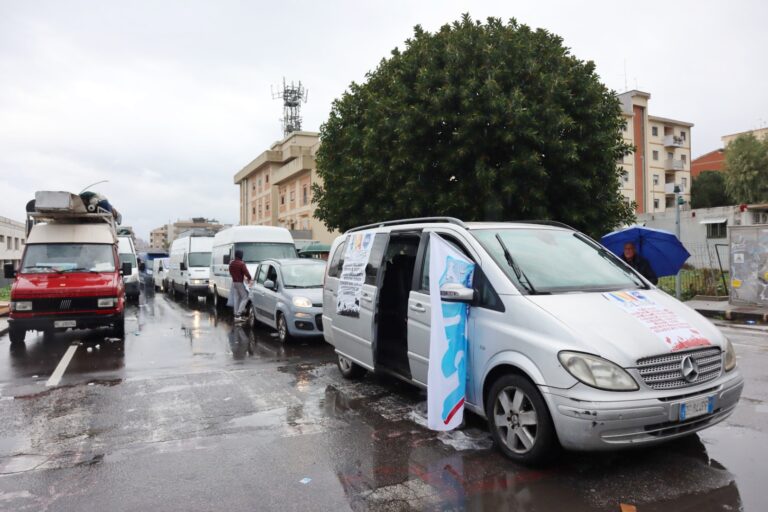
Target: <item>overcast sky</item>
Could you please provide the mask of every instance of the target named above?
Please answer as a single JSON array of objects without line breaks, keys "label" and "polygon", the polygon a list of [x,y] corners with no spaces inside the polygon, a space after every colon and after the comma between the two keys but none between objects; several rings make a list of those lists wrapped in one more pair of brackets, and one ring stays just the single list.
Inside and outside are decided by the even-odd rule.
[{"label": "overcast sky", "polygon": [[267,2],[245,1],[0,1],[0,215],[23,220],[25,203],[40,189],[77,191],[93,182],[107,178],[109,182],[93,189],[108,195],[140,237],[147,239],[149,230],[167,221],[194,216],[214,217],[228,223],[237,222],[238,198],[232,175],[280,137],[281,103],[271,98],[270,87],[283,79],[300,80],[309,88],[309,101],[303,108],[305,130],[318,130],[335,98],[410,36],[416,23],[431,31],[467,12],[480,20],[492,15],[547,29],[562,36],[577,58],[595,61],[603,82],[619,92],[636,87],[651,93],[650,114],[693,122],[692,139],[694,157],[717,148],[722,135],[768,125],[768,29],[768,1],[542,1],[316,1]]}]

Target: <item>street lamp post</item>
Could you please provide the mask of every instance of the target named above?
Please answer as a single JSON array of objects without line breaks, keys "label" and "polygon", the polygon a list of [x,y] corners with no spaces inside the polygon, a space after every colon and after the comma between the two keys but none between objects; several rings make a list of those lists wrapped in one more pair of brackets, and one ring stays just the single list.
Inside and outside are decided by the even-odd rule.
[{"label": "street lamp post", "polygon": [[[680,226],[680,208],[684,201],[680,194],[680,187],[676,184],[674,188],[675,198],[675,217],[676,237],[680,240],[681,231]],[[681,276],[679,269],[675,277],[675,291],[676,297],[679,301],[681,298]]]}]

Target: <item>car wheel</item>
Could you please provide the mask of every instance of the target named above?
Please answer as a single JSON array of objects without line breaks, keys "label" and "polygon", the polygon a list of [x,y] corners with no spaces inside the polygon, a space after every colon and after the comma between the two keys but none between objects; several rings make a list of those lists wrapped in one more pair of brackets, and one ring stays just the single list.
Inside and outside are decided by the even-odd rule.
[{"label": "car wheel", "polygon": [[256,330],[259,326],[259,321],[256,316],[255,309],[251,303],[251,307],[249,308],[248,325],[252,328],[250,329]]},{"label": "car wheel", "polygon": [[26,334],[26,330],[11,327],[9,330],[9,337],[11,345],[20,345],[24,343],[25,338]]},{"label": "car wheel", "polygon": [[346,379],[354,380],[362,378],[366,372],[365,368],[361,367],[344,356],[337,354],[337,365],[343,377]]},{"label": "car wheel", "polygon": [[186,285],[185,287],[184,296],[185,300],[188,304],[191,302],[191,298],[190,294],[189,289]]},{"label": "car wheel", "polygon": [[486,410],[490,430],[495,444],[505,456],[517,462],[534,465],[543,464],[552,460],[559,453],[560,447],[548,407],[536,386],[523,376],[515,374],[508,374],[499,378],[493,385],[487,399]]},{"label": "car wheel", "polygon": [[290,331],[289,333],[287,322],[283,314],[278,313],[277,322],[277,326],[278,338],[281,343],[287,343],[291,338]]}]

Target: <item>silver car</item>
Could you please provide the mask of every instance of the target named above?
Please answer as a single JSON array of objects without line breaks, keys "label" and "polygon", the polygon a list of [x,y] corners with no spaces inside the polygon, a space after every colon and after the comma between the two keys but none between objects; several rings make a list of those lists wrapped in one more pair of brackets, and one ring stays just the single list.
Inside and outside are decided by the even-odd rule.
[{"label": "silver car", "polygon": [[[577,450],[600,450],[657,443],[689,434],[718,423],[731,414],[739,401],[743,384],[732,345],[713,324],[693,310],[657,288],[589,237],[558,223],[466,223],[449,217],[386,222],[352,230],[370,233],[374,237],[359,301],[359,316],[337,314],[337,296],[348,234],[341,236],[332,245],[323,295],[324,339],[335,347],[340,371],[349,379],[371,371],[389,374],[426,389],[430,345],[429,234],[435,232],[476,263],[473,289],[445,291],[469,304],[466,408],[487,419],[496,445],[509,458],[529,464],[549,460],[562,448]],[[666,339],[620,306],[621,297],[640,297],[695,334],[688,342]]]},{"label": "silver car", "polygon": [[276,329],[280,341],[284,343],[293,337],[322,336],[322,291],[325,266],[325,262],[319,260],[294,258],[296,259],[275,259],[262,261],[256,270],[254,281],[249,292],[250,309],[249,313],[250,323],[254,328],[259,322]]}]

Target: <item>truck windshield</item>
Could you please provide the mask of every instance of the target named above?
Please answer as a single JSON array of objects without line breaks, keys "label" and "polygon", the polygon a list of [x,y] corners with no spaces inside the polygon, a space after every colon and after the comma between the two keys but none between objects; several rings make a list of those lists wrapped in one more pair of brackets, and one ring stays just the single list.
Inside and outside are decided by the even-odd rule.
[{"label": "truck windshield", "polygon": [[283,282],[286,288],[322,288],[325,269],[325,264],[285,264],[281,267]]},{"label": "truck windshield", "polygon": [[115,264],[112,245],[104,244],[29,244],[26,248],[20,273],[83,272],[115,272]]},{"label": "truck windshield", "polygon": [[247,242],[245,243],[239,243],[235,244],[235,250],[243,250],[243,262],[259,262],[266,259],[274,259],[297,258],[296,245],[283,243],[271,243]]},{"label": "truck windshield", "polygon": [[211,263],[211,252],[196,252],[194,253],[188,253],[188,267],[209,267]]},{"label": "truck windshield", "polygon": [[[588,241],[584,236],[572,231],[515,228],[511,229],[472,230],[472,234],[476,237],[510,279],[532,294],[589,291],[612,291],[624,289],[635,289],[646,286],[639,278],[603,248]],[[505,247],[509,254],[505,255]]]}]

